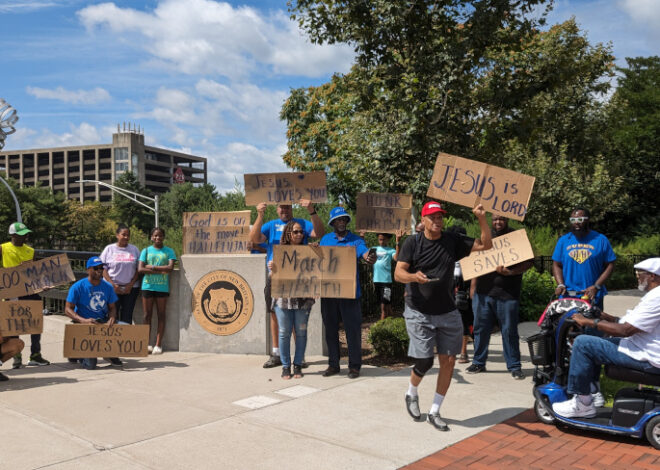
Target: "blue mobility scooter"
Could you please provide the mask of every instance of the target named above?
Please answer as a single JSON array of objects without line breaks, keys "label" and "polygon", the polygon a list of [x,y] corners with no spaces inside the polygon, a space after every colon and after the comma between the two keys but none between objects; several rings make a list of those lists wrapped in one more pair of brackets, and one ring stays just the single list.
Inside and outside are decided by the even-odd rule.
[{"label": "blue mobility scooter", "polygon": [[540,323],[541,331],[527,339],[532,362],[535,366],[533,377],[535,402],[534,406],[535,414],[540,421],[547,424],[562,424],[572,427],[640,438],[645,437],[655,449],[660,449],[660,392],[652,387],[660,387],[660,374],[653,374],[611,365],[605,366],[605,373],[609,378],[640,384],[637,388],[623,388],[616,393],[612,408],[604,407],[597,408],[597,415],[592,418],[568,418],[557,415],[552,408],[553,403],[569,400],[566,389],[573,339],[584,332],[571,318],[576,313],[593,318],[598,316],[600,311],[583,300],[575,298],[563,298],[552,302],[548,305]]}]

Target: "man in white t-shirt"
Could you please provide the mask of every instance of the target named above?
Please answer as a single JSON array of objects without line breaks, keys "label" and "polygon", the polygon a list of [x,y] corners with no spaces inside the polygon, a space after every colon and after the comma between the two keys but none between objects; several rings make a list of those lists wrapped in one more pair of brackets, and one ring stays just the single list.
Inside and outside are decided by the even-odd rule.
[{"label": "man in white t-shirt", "polygon": [[591,327],[609,336],[605,338],[589,335],[580,335],[574,341],[570,363],[567,392],[575,395],[569,400],[553,404],[553,410],[559,415],[565,417],[593,417],[597,414],[590,391],[590,381],[602,364],[611,364],[652,373],[660,374],[660,258],[651,258],[634,265],[640,291],[647,292],[636,307],[628,312],[620,319],[602,312],[600,319],[588,319],[578,313],[571,318],[582,327]]}]

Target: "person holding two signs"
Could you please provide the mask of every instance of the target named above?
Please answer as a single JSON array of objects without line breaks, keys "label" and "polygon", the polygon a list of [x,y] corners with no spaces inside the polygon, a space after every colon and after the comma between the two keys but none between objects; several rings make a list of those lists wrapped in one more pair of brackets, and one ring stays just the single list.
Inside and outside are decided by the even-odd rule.
[{"label": "person holding two signs", "polygon": [[461,317],[455,306],[452,289],[455,262],[475,251],[480,251],[492,248],[491,234],[483,207],[480,203],[473,210],[481,229],[480,239],[475,239],[456,233],[443,231],[443,216],[446,212],[438,202],[430,201],[425,204],[422,211],[423,232],[407,238],[400,251],[395,272],[395,280],[406,284],[406,290],[404,316],[410,341],[408,355],[415,359],[415,364],[411,372],[408,391],[405,396],[406,409],[415,421],[421,419],[417,388],[426,373],[433,366],[435,346],[437,348],[440,367],[438,374],[435,397],[426,421],[440,431],[449,431],[449,426],[441,419],[439,411],[450,384],[455,362],[455,356],[461,352],[463,329]]}]

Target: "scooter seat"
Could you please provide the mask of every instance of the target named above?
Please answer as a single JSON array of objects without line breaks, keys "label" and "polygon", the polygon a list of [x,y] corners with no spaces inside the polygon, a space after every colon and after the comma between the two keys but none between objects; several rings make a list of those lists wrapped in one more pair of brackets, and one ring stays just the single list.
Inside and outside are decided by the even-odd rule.
[{"label": "scooter seat", "polygon": [[614,365],[605,365],[605,374],[612,379],[646,385],[655,386],[660,386],[660,369],[658,369],[659,374],[645,372],[641,370],[631,369]]}]

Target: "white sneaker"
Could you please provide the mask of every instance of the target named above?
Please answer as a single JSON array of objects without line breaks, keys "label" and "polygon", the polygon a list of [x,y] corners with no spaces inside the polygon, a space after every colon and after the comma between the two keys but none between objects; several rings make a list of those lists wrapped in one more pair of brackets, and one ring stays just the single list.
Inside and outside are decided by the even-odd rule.
[{"label": "white sneaker", "polygon": [[152,354],[154,355],[158,355],[163,353],[162,348],[158,346],[154,346],[153,349]]},{"label": "white sneaker", "polygon": [[577,395],[574,395],[572,399],[562,402],[554,403],[552,407],[555,413],[560,416],[568,418],[577,417],[584,417],[589,418],[594,417],[598,414],[593,403],[585,405],[579,400]]},{"label": "white sneaker", "polygon": [[591,393],[592,397],[592,403],[595,408],[603,407],[605,403],[605,400],[603,395],[601,392]]},{"label": "white sneaker", "polygon": [[152,354],[151,353],[153,352],[154,347],[152,345],[148,345],[148,353]]}]

